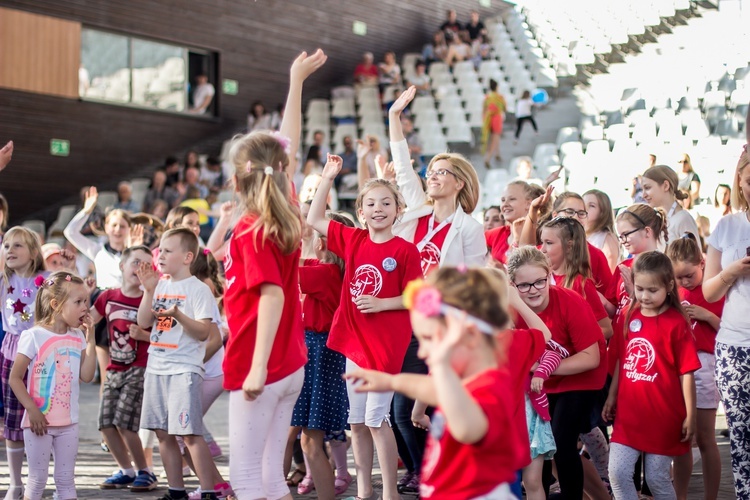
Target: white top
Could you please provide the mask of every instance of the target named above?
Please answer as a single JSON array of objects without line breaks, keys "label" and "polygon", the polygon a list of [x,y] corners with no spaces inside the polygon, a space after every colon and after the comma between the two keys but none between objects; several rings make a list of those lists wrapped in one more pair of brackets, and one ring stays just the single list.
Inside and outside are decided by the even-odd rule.
[{"label": "white top", "polygon": [[[215,94],[215,88],[211,83],[208,83],[197,86],[193,94],[193,105],[196,110],[200,107],[207,96],[213,97]],[[200,114],[204,114],[210,106],[210,101],[208,106],[198,111]]]},{"label": "white top", "polygon": [[[217,378],[223,376],[223,371],[222,367],[225,350],[223,344],[219,349],[204,365],[205,373],[204,378]],[[218,326],[221,332],[226,325],[226,321],[224,317],[223,319],[217,304],[215,305],[213,319],[212,317],[212,322]]]},{"label": "white top", "polygon": [[587,237],[587,241],[594,246],[599,249],[603,249],[606,237],[608,233],[607,231],[599,231],[588,236]]},{"label": "white top", "polygon": [[[727,345],[750,348],[750,316],[747,311],[750,304],[750,277],[746,276],[738,279],[727,292],[719,329],[716,341]],[[733,262],[746,256],[747,249],[750,245],[750,223],[747,218],[747,212],[742,212],[725,216],[719,221],[716,228],[708,238],[708,244],[712,247],[721,252],[721,266],[724,270]]]},{"label": "white top", "polygon": [[122,274],[119,267],[121,257],[120,253],[110,249],[108,245],[105,245],[106,237],[98,241],[90,239],[81,233],[89,217],[85,211],[81,210],[68,224],[64,230],[64,236],[82,253],[95,263],[97,286],[100,288],[119,288],[122,284]]},{"label": "white top", "polygon": [[696,222],[688,211],[683,209],[684,210],[677,211],[668,218],[668,228],[669,242],[675,241],[684,235],[685,232],[691,232],[696,237],[696,241],[700,241],[698,228]]},{"label": "white top", "polygon": [[[46,418],[50,427],[59,427],[79,423],[79,385],[81,361],[81,353],[86,343],[83,333],[77,329],[70,329],[66,334],[57,334],[39,326],[35,326],[23,332],[19,340],[17,353],[22,354],[31,360],[28,371],[27,390]],[[25,410],[21,426],[25,428],[30,427],[29,418]]]},{"label": "white top", "polygon": [[[408,147],[406,140],[390,143],[395,167],[397,183],[407,205],[407,209],[400,221],[393,226],[393,233],[410,242],[417,243],[414,240],[419,218],[432,214],[433,208],[427,201],[427,197],[416,173],[411,165]],[[481,267],[485,266],[485,256],[487,252],[487,247],[482,224],[464,212],[459,203],[456,210],[454,217],[442,246],[439,266],[455,266],[461,264],[468,266]]]},{"label": "white top", "polygon": [[530,99],[521,99],[517,101],[516,108],[516,118],[532,116],[533,101],[529,98]]},{"label": "white top", "polygon": [[[205,354],[205,341],[200,341],[185,333],[181,324],[169,316],[155,321],[151,332],[147,373],[166,375],[191,372],[204,375],[203,359]],[[216,303],[209,287],[194,276],[178,281],[173,281],[169,278],[162,278],[158,283],[154,293],[152,308],[158,311],[177,305],[180,311],[189,317],[198,320],[214,318],[214,310]]]}]

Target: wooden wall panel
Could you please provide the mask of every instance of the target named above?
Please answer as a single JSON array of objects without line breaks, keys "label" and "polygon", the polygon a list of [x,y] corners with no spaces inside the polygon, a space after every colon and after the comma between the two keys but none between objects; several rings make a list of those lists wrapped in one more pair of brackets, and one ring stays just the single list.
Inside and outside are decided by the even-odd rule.
[{"label": "wooden wall panel", "polygon": [[[119,180],[163,161],[164,157],[198,145],[200,153],[219,153],[215,145],[244,127],[249,106],[256,98],[272,108],[285,100],[289,65],[299,51],[321,47],[329,54],[328,64],[306,82],[304,98],[327,97],[332,86],[351,82],[352,72],[364,51],[372,51],[379,60],[387,49],[401,53],[420,50],[444,19],[446,8],[456,8],[462,21],[468,20],[469,10],[479,7],[479,0],[350,0],[262,0],[252,1],[214,0],[207,2],[176,0],[65,0],[0,0],[0,6],[69,20],[90,27],[217,52],[219,57],[219,77],[239,81],[239,95],[217,95],[219,116],[212,119],[182,116],[97,103],[69,100],[0,89],[0,142],[15,139],[14,164],[0,175],[0,190],[9,198],[15,222],[75,195],[86,182],[112,188]],[[52,137],[71,140],[71,157],[63,158],[49,156],[49,141]],[[367,36],[357,36],[351,32],[355,19],[367,23]],[[492,0],[492,9],[479,9],[482,16],[498,13],[505,3]],[[39,186],[39,178],[56,178],[54,186]],[[41,188],[45,197],[33,196]]]},{"label": "wooden wall panel", "polygon": [[81,24],[76,22],[9,9],[0,8],[0,87],[72,98],[78,98],[78,71],[80,59]]}]

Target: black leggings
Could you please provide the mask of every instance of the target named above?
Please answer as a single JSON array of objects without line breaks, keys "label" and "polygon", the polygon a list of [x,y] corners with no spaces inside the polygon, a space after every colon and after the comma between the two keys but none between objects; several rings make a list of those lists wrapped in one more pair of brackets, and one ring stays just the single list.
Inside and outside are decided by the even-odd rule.
[{"label": "black leggings", "polygon": [[538,130],[536,123],[533,116],[527,116],[523,117],[517,117],[516,122],[517,126],[515,134],[515,138],[518,139],[525,120],[530,121],[535,131],[539,131]]},{"label": "black leggings", "polygon": [[[426,441],[426,432],[413,426],[411,418],[414,401],[401,394],[395,393],[392,402],[393,428],[399,455],[408,471],[419,474],[421,469],[422,458]],[[402,367],[402,373],[428,374],[428,370],[426,364],[417,355],[419,344],[416,338],[413,334]]]},{"label": "black leggings", "polygon": [[[593,427],[591,423],[591,413],[595,403],[598,391],[570,391],[556,394],[548,394],[552,430],[557,448],[554,458],[563,500],[580,500],[583,496],[583,488],[584,484],[582,463],[578,448],[579,434],[589,432]],[[543,479],[544,486],[547,493],[552,480],[552,469],[550,461],[545,461]]]}]

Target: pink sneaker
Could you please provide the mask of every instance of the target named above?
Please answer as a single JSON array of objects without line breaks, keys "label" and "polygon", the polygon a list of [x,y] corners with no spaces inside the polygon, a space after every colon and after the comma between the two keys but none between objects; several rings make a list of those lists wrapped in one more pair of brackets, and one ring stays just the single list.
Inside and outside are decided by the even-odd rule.
[{"label": "pink sneaker", "polygon": [[305,477],[299,484],[297,488],[297,493],[300,495],[305,495],[310,493],[315,490],[315,486],[312,477]]},{"label": "pink sneaker", "polygon": [[215,441],[212,441],[208,443],[208,447],[210,451],[212,458],[216,458],[220,457],[224,454],[223,453],[220,447]]},{"label": "pink sneaker", "polygon": [[353,480],[352,476],[347,472],[345,477],[341,477],[337,476],[335,479],[335,495],[341,495],[347,491]]},{"label": "pink sneaker", "polygon": [[216,492],[217,497],[220,499],[225,499],[231,497],[229,496],[234,496],[234,492],[231,487],[230,483],[225,482],[223,483],[216,484],[214,488]]}]

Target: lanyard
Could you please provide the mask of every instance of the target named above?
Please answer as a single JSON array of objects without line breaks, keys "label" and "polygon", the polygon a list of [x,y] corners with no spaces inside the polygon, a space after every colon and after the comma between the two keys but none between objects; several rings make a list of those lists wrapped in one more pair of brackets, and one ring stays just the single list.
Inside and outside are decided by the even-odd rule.
[{"label": "lanyard", "polygon": [[677,201],[674,201],[667,215],[667,221],[669,221],[674,213],[678,204]]},{"label": "lanyard", "polygon": [[455,212],[440,223],[437,227],[433,227],[434,225],[434,212],[430,217],[428,224],[428,231],[424,238],[416,245],[419,251],[421,252],[428,242],[440,231],[445,227],[452,222]]}]

